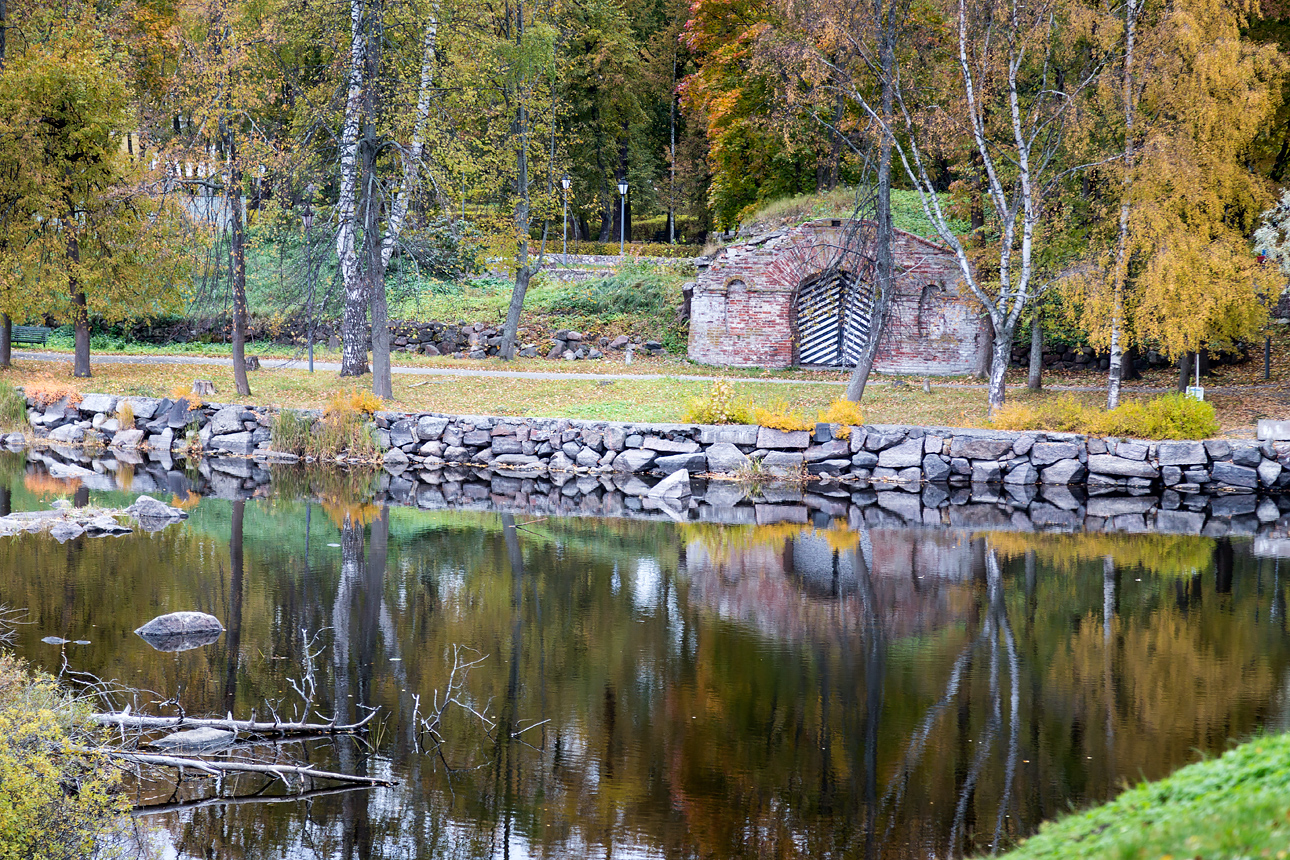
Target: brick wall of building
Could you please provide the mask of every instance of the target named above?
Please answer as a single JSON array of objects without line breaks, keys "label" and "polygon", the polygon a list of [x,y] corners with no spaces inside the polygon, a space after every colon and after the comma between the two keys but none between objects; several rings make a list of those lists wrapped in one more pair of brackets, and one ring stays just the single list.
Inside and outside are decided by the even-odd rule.
[{"label": "brick wall of building", "polygon": [[[800,283],[828,266],[840,254],[848,254],[844,222],[824,220],[793,227],[723,249],[697,279],[691,305],[689,357],[697,362],[715,365],[783,368],[796,363],[793,303]],[[962,281],[956,261],[948,249],[898,230],[893,251],[900,276],[876,364],[878,372],[944,375],[972,373],[980,366],[983,350],[988,349],[989,329],[980,312],[980,307]]]}]

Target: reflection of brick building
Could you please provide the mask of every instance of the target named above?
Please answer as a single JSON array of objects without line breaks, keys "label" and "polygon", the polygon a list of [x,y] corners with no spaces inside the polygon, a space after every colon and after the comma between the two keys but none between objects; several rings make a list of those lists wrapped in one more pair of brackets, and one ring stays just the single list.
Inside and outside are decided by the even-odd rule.
[{"label": "reflection of brick building", "polygon": [[[856,546],[838,546],[837,535],[803,526],[799,533],[763,539],[756,532],[746,533],[744,543],[734,534],[719,548],[696,539],[686,543],[685,568],[690,605],[703,607],[725,619],[749,625],[768,637],[787,641],[847,637],[857,634],[864,625],[863,590],[857,576],[863,576],[863,565],[857,570]],[[885,631],[893,637],[916,635],[939,629],[968,613],[976,600],[969,582],[977,568],[970,533],[944,530],[874,529],[871,534],[874,571],[869,581]]]},{"label": "reflection of brick building", "polygon": [[[721,249],[697,279],[691,302],[689,357],[699,363],[736,366],[783,367],[799,364],[850,366],[868,331],[868,302],[862,254],[856,253],[855,223],[841,220],[820,220],[778,231]],[[878,371],[935,375],[962,374],[977,371],[991,337],[980,307],[962,281],[956,260],[950,250],[907,232],[896,231],[894,254],[899,277],[875,367]],[[842,262],[830,278],[820,275],[840,259],[855,259],[854,263]]]}]

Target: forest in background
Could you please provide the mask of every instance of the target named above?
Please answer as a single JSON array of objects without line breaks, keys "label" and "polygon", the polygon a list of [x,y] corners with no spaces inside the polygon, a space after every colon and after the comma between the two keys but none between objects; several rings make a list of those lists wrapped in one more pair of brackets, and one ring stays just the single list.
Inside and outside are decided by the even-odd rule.
[{"label": "forest in background", "polygon": [[[513,272],[514,287],[504,329],[506,352],[513,351],[524,297],[541,257],[571,240],[705,241],[796,195],[855,191],[857,212],[891,229],[891,189],[917,193],[934,236],[952,247],[995,332],[991,406],[1002,404],[1002,373],[1016,333],[1045,315],[1059,315],[1112,355],[1112,403],[1124,350],[1145,345],[1173,358],[1260,336],[1285,265],[1290,206],[1272,204],[1290,163],[1290,110],[1285,97],[1290,11],[1278,5],[1204,0],[1053,0],[1027,5],[1007,0],[585,0],[514,0],[485,4],[445,0],[129,0],[122,2],[0,0],[0,308],[8,324],[43,317],[76,324],[76,375],[88,375],[89,323],[176,313],[204,291],[231,310],[235,361],[242,364],[247,312],[247,247],[258,231],[277,230],[296,241],[291,280],[330,291],[343,304],[344,376],[368,371],[364,328],[371,323],[375,391],[389,390],[387,275],[402,268],[450,270],[462,243],[475,243],[491,268]],[[213,201],[218,234],[211,237],[184,215],[202,195]],[[890,288],[893,266],[875,251],[870,279],[877,294]]]}]

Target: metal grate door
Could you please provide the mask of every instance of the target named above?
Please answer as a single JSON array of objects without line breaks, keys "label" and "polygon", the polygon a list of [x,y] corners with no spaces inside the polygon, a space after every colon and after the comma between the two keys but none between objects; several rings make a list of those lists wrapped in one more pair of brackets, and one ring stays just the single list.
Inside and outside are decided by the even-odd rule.
[{"label": "metal grate door", "polygon": [[848,272],[836,272],[806,280],[799,288],[796,301],[796,312],[798,343],[798,363],[804,365],[855,366],[868,338],[871,306],[869,291]]}]

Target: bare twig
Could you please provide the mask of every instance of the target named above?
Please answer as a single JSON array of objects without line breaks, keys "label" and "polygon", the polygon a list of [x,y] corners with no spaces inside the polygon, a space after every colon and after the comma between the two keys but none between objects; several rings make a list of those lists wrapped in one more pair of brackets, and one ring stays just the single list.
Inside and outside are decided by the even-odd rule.
[{"label": "bare twig", "polygon": [[149,754],[126,751],[84,749],[79,752],[106,754],[129,762],[179,768],[190,768],[213,775],[224,773],[261,773],[281,778],[285,783],[290,776],[313,779],[324,779],[353,784],[390,786],[398,784],[396,780],[318,770],[300,765],[266,764],[232,761],[212,761],[200,758]]}]

